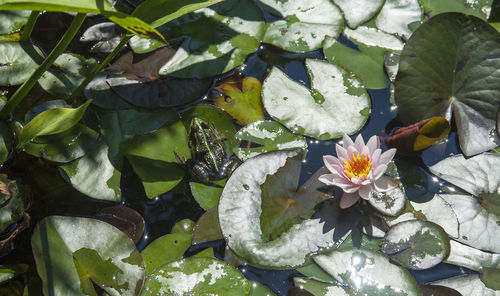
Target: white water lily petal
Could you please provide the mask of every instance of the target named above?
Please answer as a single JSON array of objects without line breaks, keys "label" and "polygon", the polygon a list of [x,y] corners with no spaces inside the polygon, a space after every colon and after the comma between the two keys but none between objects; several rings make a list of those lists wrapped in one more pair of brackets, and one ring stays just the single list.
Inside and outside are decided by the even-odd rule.
[{"label": "white water lily petal", "polygon": [[370,152],[372,155],[379,146],[379,140],[377,136],[371,136],[366,145],[368,148]]},{"label": "white water lily petal", "polygon": [[351,193],[344,192],[341,198],[340,203],[340,208],[342,208],[342,209],[350,207],[356,203],[360,198],[359,194],[357,192]]},{"label": "white water lily petal", "polygon": [[372,189],[370,185],[364,185],[359,188],[359,194],[363,199],[368,200],[371,198],[372,194]]}]

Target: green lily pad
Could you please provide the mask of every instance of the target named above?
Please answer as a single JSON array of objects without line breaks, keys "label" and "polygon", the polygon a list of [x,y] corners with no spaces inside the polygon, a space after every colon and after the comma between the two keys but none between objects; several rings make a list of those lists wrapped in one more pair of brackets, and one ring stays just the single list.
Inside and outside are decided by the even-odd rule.
[{"label": "green lily pad", "polygon": [[[280,269],[298,266],[306,263],[311,253],[316,252],[323,248],[327,248],[333,245],[332,231],[323,234],[323,223],[316,219],[301,219],[310,217],[314,205],[324,199],[326,194],[319,192],[313,184],[296,191],[302,157],[298,150],[292,151],[277,151],[257,156],[245,162],[237,168],[227,182],[219,202],[219,215],[220,227],[229,247],[240,257],[252,265],[269,268]],[[319,182],[313,179],[312,183]]]},{"label": "green lily pad", "polygon": [[90,52],[97,53],[108,53],[112,52],[121,41],[121,37],[117,29],[117,25],[112,22],[105,22],[93,25],[86,29],[82,36],[80,37],[80,41],[85,42],[97,42],[91,47]]},{"label": "green lily pad", "polygon": [[419,288],[415,280],[408,271],[396,265],[390,263],[389,258],[375,251],[364,249],[351,248],[341,251],[335,250],[325,254],[315,256],[314,261],[337,280],[345,287],[349,295],[420,295]]},{"label": "green lily pad", "polygon": [[257,282],[251,282],[251,288],[249,293],[248,296],[276,296],[269,288]]},{"label": "green lily pad", "polygon": [[193,230],[193,245],[197,244],[210,241],[222,239],[223,238],[219,224],[218,211],[217,207],[213,207],[202,215],[198,220]]},{"label": "green lily pad", "polygon": [[[158,28],[159,31],[171,40],[185,40],[171,60],[161,67],[160,74],[184,78],[203,78],[213,76],[230,70],[243,63],[247,55],[255,51],[258,47],[265,28],[262,14],[252,1],[236,0],[228,0],[207,8],[201,9],[186,15]],[[156,42],[132,37],[130,44],[135,53],[141,53],[148,52],[161,46]]]},{"label": "green lily pad", "polygon": [[427,284],[425,285],[421,285],[420,287],[423,294],[423,296],[463,296],[459,292],[454,289],[447,287],[437,285],[433,285]]},{"label": "green lily pad", "polygon": [[181,259],[184,253],[191,245],[191,234],[183,233],[176,233],[174,234],[167,234],[156,239],[147,246],[141,253],[141,255],[144,261],[146,270],[146,276],[152,274],[155,269],[164,264]]},{"label": "green lily pad", "polygon": [[115,166],[109,156],[110,148],[103,140],[99,139],[96,144],[94,149],[80,158],[71,162],[60,166],[60,172],[64,179],[69,183],[77,190],[95,199],[119,202],[121,198],[120,180],[121,176],[121,166]]},{"label": "green lily pad", "polygon": [[294,277],[293,281],[295,286],[308,292],[315,296],[326,296],[330,295],[341,296],[348,296],[349,294],[340,286],[330,284],[312,279],[298,277]]},{"label": "green lily pad", "polygon": [[[396,216],[402,212],[405,208],[406,196],[402,185],[399,180],[393,179],[392,182],[395,182],[396,185],[394,189],[384,192],[372,191],[373,197],[367,201],[378,211],[385,215],[392,216]],[[386,177],[388,180],[390,179]]]},{"label": "green lily pad", "polygon": [[263,38],[263,42],[272,44],[292,52],[302,52],[311,51],[320,48],[325,37],[328,36],[335,38],[342,32],[343,26],[343,19],[342,14],[339,8],[329,0],[313,0],[304,2],[299,0],[260,0],[258,3],[262,10],[280,19],[267,23],[267,28]]},{"label": "green lily pad", "polygon": [[4,122],[3,122],[1,123],[0,124],[0,164],[2,164],[6,161],[9,154],[12,149],[14,140],[12,132],[9,126]]},{"label": "green lily pad", "polygon": [[78,87],[97,65],[97,61],[93,58],[87,59],[80,55],[63,53],[62,55],[58,56],[53,65],[52,68],[45,72],[38,81],[44,90],[55,96],[67,98],[71,95],[74,90]]},{"label": "green lily pad", "polygon": [[21,264],[9,265],[0,264],[0,284],[1,284],[16,276],[24,273],[28,270],[29,266],[29,265],[25,264]]},{"label": "green lily pad", "polygon": [[201,257],[192,257],[165,264],[154,271],[146,280],[142,291],[141,296],[166,295],[247,295],[250,290],[250,282],[244,278],[238,270],[217,259]]},{"label": "green lily pad", "polygon": [[189,234],[191,235],[196,224],[195,222],[190,219],[183,219],[175,223],[171,230],[172,235],[173,234],[180,233]]},{"label": "green lily pad", "polygon": [[430,0],[419,0],[419,1],[426,12],[431,16],[446,12],[460,12],[477,16],[486,19],[488,15],[488,10],[491,8],[492,0],[480,0],[476,1],[458,0],[442,0],[438,1]]},{"label": "green lily pad", "polygon": [[351,40],[357,43],[361,43],[367,46],[373,46],[383,48],[389,51],[398,52],[402,50],[404,43],[398,38],[390,34],[384,32],[376,28],[364,26],[361,26],[354,30],[347,28],[344,30],[343,34]]},{"label": "green lily pad", "polygon": [[19,30],[24,26],[28,19],[31,13],[31,10],[2,10],[0,13],[0,34],[5,35],[10,34]]},{"label": "green lily pad", "polygon": [[441,226],[451,238],[459,238],[459,224],[457,216],[450,205],[439,195],[435,194],[433,198],[426,202],[421,203],[417,202],[410,202],[411,205],[417,213],[419,212],[424,215],[426,220],[437,224]]},{"label": "green lily pad", "polygon": [[301,84],[292,80],[278,68],[274,68],[264,82],[262,92],[264,106],[270,115],[288,128],[296,133],[324,140],[342,137],[343,133],[352,134],[362,128],[370,113],[370,98],[366,91],[357,78],[335,65],[324,61],[309,59],[305,61],[311,81],[311,90]]},{"label": "green lily pad", "polygon": [[475,296],[500,296],[500,291],[496,291],[485,286],[485,285],[477,274],[468,275],[458,276],[436,281],[430,284],[443,286],[451,288],[457,291],[462,295]]},{"label": "green lily pad", "polygon": [[264,120],[264,113],[261,98],[261,82],[257,79],[253,77],[246,77],[241,80],[241,88],[234,84],[238,82],[226,82],[216,87],[214,91],[221,93],[213,98],[215,104],[223,110],[230,114],[236,121],[237,124],[242,125],[246,125],[257,121]]},{"label": "green lily pad", "polygon": [[333,38],[327,37],[324,42],[323,49],[326,58],[331,62],[333,62],[356,74],[365,86],[372,89],[379,89],[386,88],[389,82],[384,71],[384,53],[386,49],[374,46],[367,46],[362,43],[354,42],[358,46],[358,50],[352,48],[341,43]]},{"label": "green lily pad", "polygon": [[332,0],[342,11],[345,19],[347,23],[350,28],[355,29],[360,25],[368,21],[374,17],[380,10],[386,1],[384,0],[376,0],[372,1],[360,0]]},{"label": "green lily pad", "polygon": [[387,233],[381,245],[381,251],[406,268],[417,270],[428,269],[442,262],[448,255],[450,251],[450,242],[447,234],[439,225],[426,221],[412,220],[399,223],[391,227]]},{"label": "green lily pad", "polygon": [[422,21],[423,13],[418,0],[386,0],[376,19],[376,25],[378,29],[391,34],[396,34],[408,40],[413,31],[409,28],[409,24]]},{"label": "green lily pad", "polygon": [[453,240],[450,240],[450,253],[448,257],[444,262],[465,267],[472,270],[479,272],[484,268],[500,269],[500,254],[482,251]]},{"label": "green lily pad", "polygon": [[114,92],[111,88],[106,82],[107,77],[110,73],[107,71],[103,71],[94,77],[94,79],[84,88],[83,92],[86,98],[92,98],[92,103],[97,106],[104,109],[111,110],[119,110],[132,109],[135,107],[124,100],[121,96]]},{"label": "green lily pad", "polygon": [[193,196],[197,202],[204,210],[208,210],[212,208],[218,204],[220,196],[221,196],[223,188],[211,186],[199,183],[193,182],[189,183],[191,191]]},{"label": "green lily pad", "polygon": [[274,121],[257,121],[240,129],[236,135],[236,138],[242,141],[248,141],[262,146],[247,148],[242,148],[238,147],[233,150],[237,157],[243,161],[245,161],[249,159],[265,152],[280,150],[302,149],[305,156],[308,146],[304,137],[295,135],[278,123]]},{"label": "green lily pad", "polygon": [[126,235],[116,228],[104,222],[95,219],[57,216],[50,216],[42,220],[35,228],[31,242],[38,273],[44,282],[43,291],[45,295],[96,295],[94,283],[111,295],[135,295],[141,288],[144,278],[144,264],[141,257],[134,244]]},{"label": "green lily pad", "polygon": [[0,44],[0,85],[7,86],[20,84],[27,80],[35,70],[43,59],[39,49],[33,45],[28,43],[14,42],[4,42]]},{"label": "green lily pad", "polygon": [[296,269],[297,271],[311,279],[312,279],[326,283],[330,283],[332,284],[336,282],[333,278],[316,264],[314,263],[307,265]]},{"label": "green lily pad", "polygon": [[60,163],[67,163],[72,161],[81,157],[94,148],[99,134],[85,125],[79,123],[70,129],[64,132],[58,134],[47,136],[39,137],[36,142],[27,143],[24,147],[24,152],[39,157],[41,157],[49,161]]},{"label": "green lily pad", "polygon": [[7,179],[6,175],[0,175],[0,181],[8,187],[10,191],[10,196],[8,200],[2,200],[2,207],[0,207],[0,233],[4,231],[9,225],[18,221],[23,217],[25,210],[25,205],[27,201],[24,188],[19,186],[16,181]]},{"label": "green lily pad", "polygon": [[500,66],[500,33],[478,17],[457,13],[445,13],[430,19],[416,30],[406,44],[401,54],[398,74],[395,83],[395,97],[400,119],[408,125],[433,116],[442,116],[449,120],[453,110],[461,149],[468,157],[494,148],[499,137],[494,132],[496,121],[496,109],[500,103],[500,84],[486,82],[500,79],[500,75],[495,69]]},{"label": "green lily pad", "polygon": [[485,284],[485,286],[496,291],[500,291],[500,269],[484,268],[483,267],[480,277],[481,281]]},{"label": "green lily pad", "polygon": [[50,109],[41,113],[36,116],[23,127],[19,133],[18,140],[18,147],[21,147],[37,137],[41,136],[58,134],[68,130],[79,122],[91,101],[91,99],[77,108],[56,108]]}]

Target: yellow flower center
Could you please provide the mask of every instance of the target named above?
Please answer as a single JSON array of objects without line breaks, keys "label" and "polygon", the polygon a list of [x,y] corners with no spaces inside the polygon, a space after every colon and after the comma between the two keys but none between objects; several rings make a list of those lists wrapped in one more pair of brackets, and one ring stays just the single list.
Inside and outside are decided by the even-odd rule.
[{"label": "yellow flower center", "polygon": [[353,178],[353,177],[357,178],[366,177],[370,171],[372,166],[371,161],[366,155],[361,155],[361,157],[359,153],[351,155],[351,158],[348,157],[348,161],[344,163],[344,171],[349,178]]}]

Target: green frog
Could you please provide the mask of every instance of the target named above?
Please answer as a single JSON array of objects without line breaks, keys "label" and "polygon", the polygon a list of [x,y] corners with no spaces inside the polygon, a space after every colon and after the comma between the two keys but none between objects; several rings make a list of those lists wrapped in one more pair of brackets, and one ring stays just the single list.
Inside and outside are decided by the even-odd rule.
[{"label": "green frog", "polygon": [[235,157],[229,157],[223,137],[213,124],[196,117],[192,119],[190,126],[189,145],[191,150],[192,158],[187,160],[181,159],[177,156],[179,161],[187,168],[192,178],[196,181],[207,183],[211,180],[216,180],[224,178],[231,174],[234,170],[241,162]]}]

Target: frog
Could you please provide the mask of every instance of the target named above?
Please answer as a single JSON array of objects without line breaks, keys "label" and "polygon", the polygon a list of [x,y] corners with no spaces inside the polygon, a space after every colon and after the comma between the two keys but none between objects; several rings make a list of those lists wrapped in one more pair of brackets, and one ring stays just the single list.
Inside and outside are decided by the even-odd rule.
[{"label": "frog", "polygon": [[241,161],[234,156],[229,156],[223,136],[212,123],[195,116],[190,123],[189,140],[189,145],[191,152],[192,158],[187,160],[183,159],[176,154],[178,160],[188,171],[193,180],[203,183],[208,184],[210,180],[219,180],[229,176],[241,162]]}]

